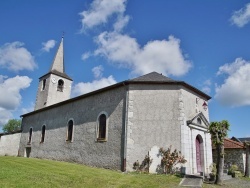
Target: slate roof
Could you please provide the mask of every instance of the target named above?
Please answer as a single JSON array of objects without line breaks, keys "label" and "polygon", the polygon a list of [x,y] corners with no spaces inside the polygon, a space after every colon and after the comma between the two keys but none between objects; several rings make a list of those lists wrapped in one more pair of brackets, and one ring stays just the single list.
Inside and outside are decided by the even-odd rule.
[{"label": "slate roof", "polygon": [[177,82],[163,75],[156,72],[151,72],[151,73],[144,75],[127,81],[138,82]]},{"label": "slate roof", "polygon": [[46,74],[40,77],[39,79],[43,78],[43,77],[48,75],[49,74],[54,74],[59,76],[70,80],[73,81],[73,79],[72,79],[65,73],[60,72],[56,70],[52,70],[50,71]]},{"label": "slate roof", "polygon": [[[194,92],[198,94],[208,100],[212,98],[211,97],[198,89],[188,84],[183,81],[179,81],[173,80],[156,72],[151,72],[151,73],[141,76],[137,78],[132,79],[123,81],[97,90],[81,95],[77,97],[66,100],[41,109],[22,115],[20,116],[23,117],[35,113],[64,104],[84,98],[92,95],[118,87],[120,87],[131,84],[160,84],[177,85],[182,86],[189,89]],[[50,72],[46,74],[46,75],[51,73]],[[64,72],[63,74],[67,76]],[[43,78],[45,76],[44,74]]]},{"label": "slate roof", "polygon": [[238,138],[238,140],[240,140],[242,142],[246,141],[250,141],[250,137],[246,137],[242,138]]}]

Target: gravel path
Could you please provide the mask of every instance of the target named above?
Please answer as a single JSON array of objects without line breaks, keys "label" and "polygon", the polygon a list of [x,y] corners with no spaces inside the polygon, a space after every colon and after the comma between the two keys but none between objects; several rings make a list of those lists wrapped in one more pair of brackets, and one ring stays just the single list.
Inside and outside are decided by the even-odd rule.
[{"label": "gravel path", "polygon": [[224,181],[225,187],[232,188],[250,188],[250,181],[248,180],[241,179],[239,178],[232,178],[232,179]]}]

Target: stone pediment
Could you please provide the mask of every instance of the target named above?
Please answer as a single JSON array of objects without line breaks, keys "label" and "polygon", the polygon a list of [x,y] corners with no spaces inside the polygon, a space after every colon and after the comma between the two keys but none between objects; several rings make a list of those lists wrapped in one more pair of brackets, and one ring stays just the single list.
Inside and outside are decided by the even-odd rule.
[{"label": "stone pediment", "polygon": [[187,121],[187,125],[194,128],[205,130],[207,131],[209,127],[209,123],[208,121],[202,112],[199,113],[193,116],[193,118]]}]

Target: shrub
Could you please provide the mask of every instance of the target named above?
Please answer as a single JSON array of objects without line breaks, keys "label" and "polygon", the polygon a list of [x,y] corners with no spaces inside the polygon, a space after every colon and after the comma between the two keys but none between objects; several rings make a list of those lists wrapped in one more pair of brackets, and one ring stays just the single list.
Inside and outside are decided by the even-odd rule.
[{"label": "shrub", "polygon": [[179,152],[175,149],[172,153],[171,148],[173,146],[170,146],[167,150],[160,148],[159,152],[162,157],[161,163],[164,169],[165,174],[166,173],[170,173],[172,174],[174,172],[173,169],[177,164],[183,164],[187,162],[187,161],[181,153],[179,150]]},{"label": "shrub", "polygon": [[138,173],[138,171],[143,172],[147,172],[147,173],[149,172],[149,168],[152,162],[152,158],[151,160],[149,155],[146,155],[144,159],[141,164],[140,164],[138,160],[135,162],[134,161],[133,168],[133,169],[137,171]]}]

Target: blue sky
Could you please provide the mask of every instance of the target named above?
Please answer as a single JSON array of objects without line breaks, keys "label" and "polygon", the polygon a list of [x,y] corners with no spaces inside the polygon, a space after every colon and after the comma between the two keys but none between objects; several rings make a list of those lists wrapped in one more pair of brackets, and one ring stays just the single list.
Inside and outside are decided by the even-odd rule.
[{"label": "blue sky", "polygon": [[250,127],[248,117],[250,110],[250,16],[250,5],[248,1],[218,0],[203,1],[193,0],[175,0],[170,1],[160,0],[149,0],[145,1],[137,0],[76,0],[72,1],[64,0],[37,0],[33,1],[25,0],[0,0],[0,126],[12,118],[18,118],[22,114],[33,110],[38,84],[38,78],[48,72],[64,31],[64,53],[66,72],[74,81],[72,89],[72,97],[118,82],[148,73],[152,71],[156,71],[176,80],[182,80],[209,94],[212,98],[209,104],[210,121],[220,121],[224,119],[228,120],[232,126],[228,136],[245,137],[250,135]]}]

